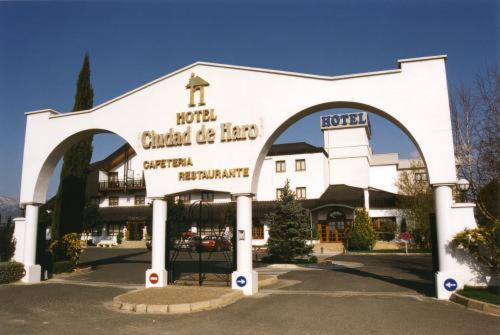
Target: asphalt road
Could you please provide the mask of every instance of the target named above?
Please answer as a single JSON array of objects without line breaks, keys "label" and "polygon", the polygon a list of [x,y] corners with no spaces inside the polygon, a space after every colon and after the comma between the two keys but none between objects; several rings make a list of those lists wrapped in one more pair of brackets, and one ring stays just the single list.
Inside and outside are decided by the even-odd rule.
[{"label": "asphalt road", "polygon": [[[114,261],[96,255],[88,262],[100,262],[95,271],[106,274],[92,274],[95,278],[108,279],[118,287],[85,286],[68,283],[45,283],[34,285],[0,285],[0,334],[192,334],[431,334],[496,334],[500,328],[500,318],[469,310],[455,303],[438,301],[427,296],[432,287],[430,265],[430,258],[415,256],[336,256],[333,260],[338,263],[357,266],[336,267],[319,270],[298,270],[282,274],[280,284],[264,289],[256,296],[243,299],[222,309],[185,315],[139,315],[114,311],[108,307],[113,297],[127,291],[119,286],[127,276],[144,277],[142,258],[147,259],[149,254],[137,254],[137,250],[130,251],[131,257],[113,250]],[[78,281],[90,283],[88,276],[84,281],[81,276]]]}]

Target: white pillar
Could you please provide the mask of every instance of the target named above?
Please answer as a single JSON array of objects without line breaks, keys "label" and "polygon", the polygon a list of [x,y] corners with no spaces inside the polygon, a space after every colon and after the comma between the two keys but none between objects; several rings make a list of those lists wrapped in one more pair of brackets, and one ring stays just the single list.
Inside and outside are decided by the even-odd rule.
[{"label": "white pillar", "polygon": [[455,268],[456,261],[452,255],[449,244],[453,234],[452,205],[452,185],[435,185],[434,189],[437,241],[434,252],[437,251],[439,259],[439,269],[435,276],[436,293],[438,299],[449,299],[452,293],[450,285],[454,280],[457,284],[456,289],[462,287],[463,283],[460,278],[460,274],[456,273],[458,269]]},{"label": "white pillar", "polygon": [[253,271],[252,256],[252,194],[237,194],[237,211],[236,215],[237,219],[237,269],[232,275],[232,288],[242,290],[245,295],[252,295],[258,292],[258,275],[256,271]]},{"label": "white pillar", "polygon": [[26,273],[22,280],[24,283],[36,283],[41,281],[41,269],[40,265],[36,265],[36,252],[38,216],[39,206],[38,204],[27,204],[25,208],[25,218],[26,216],[25,225],[24,250],[23,261]]},{"label": "white pillar", "polygon": [[153,199],[153,206],[152,231],[152,262],[151,269],[146,270],[146,287],[163,287],[167,285],[167,272],[165,268],[166,237],[167,204],[164,199]]},{"label": "white pillar", "polygon": [[24,217],[20,217],[18,218],[14,218],[13,220],[15,224],[14,232],[13,236],[16,240],[16,245],[13,260],[17,262],[23,263],[24,257],[24,245],[25,233],[26,221]]},{"label": "white pillar", "polygon": [[364,189],[364,209],[367,211],[369,211],[369,191],[368,189]]}]

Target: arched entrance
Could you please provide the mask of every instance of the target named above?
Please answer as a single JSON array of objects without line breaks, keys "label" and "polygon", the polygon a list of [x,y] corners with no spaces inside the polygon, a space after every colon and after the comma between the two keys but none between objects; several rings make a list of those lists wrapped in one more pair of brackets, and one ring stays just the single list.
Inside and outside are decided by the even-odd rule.
[{"label": "arched entrance", "polygon": [[[37,224],[37,204],[45,202],[44,192],[47,175],[54,149],[76,134],[103,129],[119,134],[129,143],[143,162],[148,185],[147,196],[153,199],[153,246],[151,271],[146,274],[147,286],[166,286],[165,247],[166,196],[196,189],[230,193],[236,198],[238,239],[237,244],[237,269],[233,274],[232,287],[252,295],[258,290],[257,275],[252,266],[252,196],[256,192],[263,160],[271,145],[280,133],[298,119],[315,111],[340,107],[355,108],[379,114],[400,127],[415,144],[425,162],[430,182],[434,186],[440,266],[436,282],[440,299],[449,296],[442,286],[445,279],[453,276],[461,286],[473,278],[470,269],[448,251],[449,241],[456,231],[475,224],[469,207],[456,207],[452,201],[452,188],[456,181],[456,175],[445,67],[445,56],[399,60],[397,69],[368,73],[333,77],[206,63],[195,63],[87,111],[62,114],[52,110],[37,111],[27,114],[27,122],[20,202],[26,206],[26,255],[30,255]],[[24,257],[28,267],[34,265],[30,257]],[[26,281],[37,281],[36,277],[27,276]],[[203,92],[203,96],[192,92]],[[155,282],[147,279],[152,276]]]},{"label": "arched entrance", "polygon": [[353,214],[351,209],[350,214],[349,220],[345,212],[346,208],[334,207],[329,210],[324,220],[318,220],[317,228],[319,237],[321,243],[331,243],[333,242],[338,243],[343,241],[345,236],[346,231],[351,227],[353,221],[352,216]]}]

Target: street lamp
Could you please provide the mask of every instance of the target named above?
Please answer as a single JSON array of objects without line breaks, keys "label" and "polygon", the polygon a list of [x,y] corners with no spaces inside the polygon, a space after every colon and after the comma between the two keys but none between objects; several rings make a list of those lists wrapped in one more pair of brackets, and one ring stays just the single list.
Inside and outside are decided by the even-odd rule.
[{"label": "street lamp", "polygon": [[462,202],[466,202],[466,193],[469,189],[470,184],[469,181],[463,178],[459,180],[458,179],[457,185],[458,189],[460,192],[461,196],[461,200]]}]

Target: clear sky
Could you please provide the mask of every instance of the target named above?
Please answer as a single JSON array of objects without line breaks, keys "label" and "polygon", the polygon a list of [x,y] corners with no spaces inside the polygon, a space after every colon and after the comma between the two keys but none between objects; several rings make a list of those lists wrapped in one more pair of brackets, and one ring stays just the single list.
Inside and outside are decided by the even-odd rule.
[{"label": "clear sky", "polygon": [[[337,75],[397,68],[396,59],[443,54],[448,54],[447,68],[450,90],[462,82],[471,83],[478,72],[498,63],[498,8],[496,1],[476,0],[466,1],[410,0],[392,1],[176,1],[0,2],[0,195],[18,197],[21,172],[25,125],[25,112],[45,108],[66,112],[72,108],[76,79],[85,52],[89,51],[96,105],[106,101],[197,60],[326,75]],[[375,152],[399,152],[402,157],[410,157],[416,150],[401,131],[380,117],[372,117],[372,147]],[[280,137],[279,142],[306,141],[316,145],[323,145],[318,125],[319,113],[305,118],[294,125]],[[103,157],[121,143],[119,139],[102,135],[95,139],[95,160]],[[59,176],[57,172],[49,192],[53,192]]]}]

